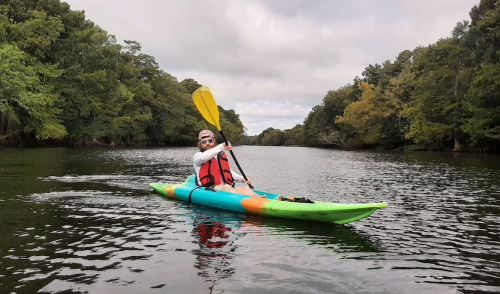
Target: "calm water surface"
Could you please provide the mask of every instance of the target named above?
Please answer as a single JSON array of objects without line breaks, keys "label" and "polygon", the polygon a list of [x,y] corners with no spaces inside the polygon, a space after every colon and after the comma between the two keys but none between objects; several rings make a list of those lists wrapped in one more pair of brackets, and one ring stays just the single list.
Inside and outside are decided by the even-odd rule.
[{"label": "calm water surface", "polygon": [[360,152],[302,148],[241,146],[234,150],[243,168],[257,189],[325,201],[351,203],[388,202],[389,208],[378,211],[370,217],[348,225],[338,225],[250,216],[173,201],[152,193],[148,186],[150,182],[180,183],[193,172],[192,157],[197,148],[103,149],[0,149],[0,293],[360,293],[499,293],[500,287],[500,157],[491,156],[415,153]]}]

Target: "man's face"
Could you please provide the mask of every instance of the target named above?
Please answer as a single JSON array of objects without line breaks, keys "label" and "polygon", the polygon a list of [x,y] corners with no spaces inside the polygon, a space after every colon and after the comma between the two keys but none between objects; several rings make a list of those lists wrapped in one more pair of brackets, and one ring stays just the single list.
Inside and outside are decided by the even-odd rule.
[{"label": "man's face", "polygon": [[208,137],[203,137],[198,143],[198,144],[200,151],[204,152],[205,151],[215,147],[217,143],[215,139],[215,138],[206,136]]}]

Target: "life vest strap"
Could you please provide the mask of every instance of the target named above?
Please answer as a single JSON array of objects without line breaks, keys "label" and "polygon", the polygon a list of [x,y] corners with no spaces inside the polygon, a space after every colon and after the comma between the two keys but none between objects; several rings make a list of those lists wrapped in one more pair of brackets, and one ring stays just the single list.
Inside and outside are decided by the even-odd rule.
[{"label": "life vest strap", "polygon": [[232,187],[236,186],[230,170],[229,169],[229,162],[223,151],[221,151],[221,152],[217,154],[217,160],[219,164],[219,169],[221,174],[221,178],[222,178],[225,184],[229,184]]},{"label": "life vest strap", "polygon": [[188,205],[191,205],[191,198],[192,194],[194,191],[195,190],[203,187],[204,186],[199,186],[197,187],[192,190],[191,191],[188,198]]}]

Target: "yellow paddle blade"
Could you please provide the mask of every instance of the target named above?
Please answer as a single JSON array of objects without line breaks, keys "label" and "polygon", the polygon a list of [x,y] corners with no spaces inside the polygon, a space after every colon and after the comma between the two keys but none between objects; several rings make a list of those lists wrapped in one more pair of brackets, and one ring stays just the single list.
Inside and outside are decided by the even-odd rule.
[{"label": "yellow paddle blade", "polygon": [[202,115],[208,122],[216,127],[218,131],[221,131],[221,128],[219,124],[219,113],[217,105],[209,88],[204,85],[193,92],[192,97],[195,104],[197,108]]}]

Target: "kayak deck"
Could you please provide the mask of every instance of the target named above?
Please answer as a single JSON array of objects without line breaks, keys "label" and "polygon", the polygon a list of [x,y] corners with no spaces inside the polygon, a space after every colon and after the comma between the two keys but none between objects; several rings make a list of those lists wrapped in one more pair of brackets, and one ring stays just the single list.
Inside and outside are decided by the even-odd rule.
[{"label": "kayak deck", "polygon": [[194,182],[194,175],[192,175],[182,184],[153,183],[149,185],[157,192],[171,198],[198,204],[224,209],[245,213],[263,215],[276,217],[331,222],[339,224],[346,224],[367,217],[373,213],[378,209],[387,208],[387,203],[354,204],[344,204],[315,201],[314,203],[302,203],[274,200],[279,194],[263,192],[254,190],[254,192],[260,195],[266,195],[266,198],[249,197],[222,191],[215,191],[204,188],[198,188]]}]

